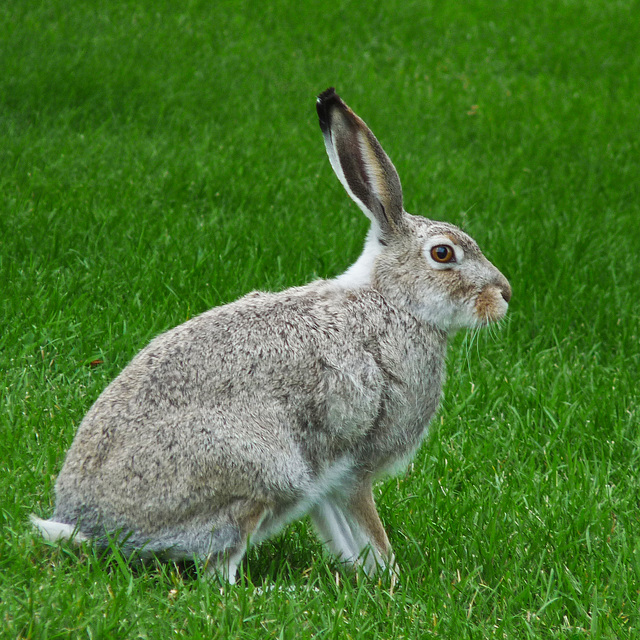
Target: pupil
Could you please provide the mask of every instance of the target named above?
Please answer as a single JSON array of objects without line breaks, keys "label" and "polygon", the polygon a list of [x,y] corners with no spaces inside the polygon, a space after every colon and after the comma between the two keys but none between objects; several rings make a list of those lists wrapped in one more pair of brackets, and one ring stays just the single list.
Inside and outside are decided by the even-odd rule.
[{"label": "pupil", "polygon": [[438,247],[437,251],[437,255],[439,259],[443,260],[447,258],[448,254],[448,249],[445,247]]}]

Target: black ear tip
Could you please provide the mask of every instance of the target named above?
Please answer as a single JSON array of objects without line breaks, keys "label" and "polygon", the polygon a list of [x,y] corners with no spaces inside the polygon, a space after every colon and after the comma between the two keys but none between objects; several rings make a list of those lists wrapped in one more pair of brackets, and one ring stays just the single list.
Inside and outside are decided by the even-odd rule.
[{"label": "black ear tip", "polygon": [[335,91],[334,87],[330,87],[317,96],[316,106],[318,115],[320,122],[320,126],[323,131],[329,127],[330,123],[330,110],[333,105],[342,103],[341,99]]},{"label": "black ear tip", "polygon": [[322,103],[329,100],[330,99],[337,95],[334,87],[330,87],[318,95],[317,99],[318,103]]}]

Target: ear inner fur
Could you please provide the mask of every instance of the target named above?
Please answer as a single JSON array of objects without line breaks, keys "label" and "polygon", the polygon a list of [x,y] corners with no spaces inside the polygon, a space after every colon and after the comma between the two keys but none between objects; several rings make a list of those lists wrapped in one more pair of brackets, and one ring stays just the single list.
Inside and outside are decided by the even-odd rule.
[{"label": "ear inner fur", "polygon": [[403,199],[400,179],[394,166],[371,131],[361,122],[363,128],[359,131],[360,147],[362,154],[368,160],[362,164],[368,172],[369,184],[371,184],[373,193],[377,194],[383,214],[390,224],[395,227],[400,223],[403,217]]}]

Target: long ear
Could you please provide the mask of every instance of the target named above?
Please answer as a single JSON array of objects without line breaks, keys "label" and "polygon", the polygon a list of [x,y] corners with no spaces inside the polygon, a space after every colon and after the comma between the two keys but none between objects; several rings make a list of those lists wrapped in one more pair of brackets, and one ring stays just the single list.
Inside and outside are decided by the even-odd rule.
[{"label": "long ear", "polygon": [[329,88],[318,96],[316,105],[321,128],[330,162],[334,171],[350,196],[384,235],[393,233],[401,224],[404,216],[401,184],[396,169],[369,128],[342,100],[335,92],[334,88]]}]

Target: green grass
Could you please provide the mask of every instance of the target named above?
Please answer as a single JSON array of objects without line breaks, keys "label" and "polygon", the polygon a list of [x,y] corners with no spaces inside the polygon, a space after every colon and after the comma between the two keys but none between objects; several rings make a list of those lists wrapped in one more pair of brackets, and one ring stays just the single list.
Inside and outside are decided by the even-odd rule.
[{"label": "green grass", "polygon": [[[640,143],[639,139],[640,7],[637,1],[456,2],[174,2],[7,2],[0,7],[0,632],[6,638],[272,638],[640,638]],[[277,289],[340,273],[358,256],[367,224],[331,172],[316,121],[314,95],[332,84],[369,124],[400,170],[408,210],[464,226],[511,281],[514,293],[508,320],[495,337],[455,338],[451,347],[445,399],[431,435],[406,473],[378,485],[378,503],[403,573],[396,589],[343,574],[324,554],[304,521],[249,553],[240,585],[221,589],[174,565],[131,566],[116,553],[101,558],[93,549],[47,545],[29,528],[28,513],[51,514],[54,482],[80,419],[105,386],[152,336],[212,306],[227,302],[254,288]]]}]

